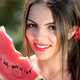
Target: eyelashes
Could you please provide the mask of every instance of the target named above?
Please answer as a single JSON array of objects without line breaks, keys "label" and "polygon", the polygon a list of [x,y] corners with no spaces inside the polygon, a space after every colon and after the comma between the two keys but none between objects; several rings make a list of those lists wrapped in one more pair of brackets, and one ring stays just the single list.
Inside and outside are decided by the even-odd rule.
[{"label": "eyelashes", "polygon": [[56,26],[54,25],[50,25],[49,24],[48,29],[52,31],[56,30]]},{"label": "eyelashes", "polygon": [[[39,29],[38,25],[33,23],[27,23],[26,26],[27,28],[25,29]],[[50,31],[55,31],[56,30],[56,26],[53,24],[48,24],[50,25],[46,25],[47,29]]]},{"label": "eyelashes", "polygon": [[27,29],[32,28],[37,28],[37,25],[32,23],[27,23],[26,25]]}]

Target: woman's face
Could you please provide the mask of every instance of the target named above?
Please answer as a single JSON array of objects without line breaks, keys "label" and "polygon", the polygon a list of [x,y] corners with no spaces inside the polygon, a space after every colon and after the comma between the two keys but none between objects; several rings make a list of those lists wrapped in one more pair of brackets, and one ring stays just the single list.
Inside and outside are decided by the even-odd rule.
[{"label": "woman's face", "polygon": [[34,51],[38,59],[42,60],[46,60],[51,58],[53,56],[58,53],[60,49],[59,45],[59,41],[57,39],[56,32],[56,28],[55,21],[52,17],[52,15],[50,9],[42,4],[36,4],[32,6],[30,10],[27,22],[27,26],[26,35],[30,45],[31,45],[32,50]]}]

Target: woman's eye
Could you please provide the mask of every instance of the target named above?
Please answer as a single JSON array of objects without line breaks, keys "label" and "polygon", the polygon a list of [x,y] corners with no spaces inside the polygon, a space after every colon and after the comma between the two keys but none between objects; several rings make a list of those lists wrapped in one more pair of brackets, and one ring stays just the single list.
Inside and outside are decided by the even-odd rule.
[{"label": "woman's eye", "polygon": [[27,28],[36,28],[38,26],[36,24],[28,23],[27,24]]},{"label": "woman's eye", "polygon": [[53,31],[56,30],[56,26],[52,25],[49,25],[48,29]]}]

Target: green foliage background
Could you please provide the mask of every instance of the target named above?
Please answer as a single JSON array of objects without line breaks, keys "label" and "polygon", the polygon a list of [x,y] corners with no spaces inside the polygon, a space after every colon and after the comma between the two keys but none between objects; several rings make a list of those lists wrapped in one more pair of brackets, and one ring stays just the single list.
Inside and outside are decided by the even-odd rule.
[{"label": "green foliage background", "polygon": [[17,50],[22,52],[23,50],[23,46],[22,48],[23,43],[22,40],[23,42],[22,38],[22,34],[21,23],[22,16],[21,18],[22,14],[22,13],[24,2],[24,0],[0,0],[0,26],[3,25],[5,26],[7,32],[12,38],[14,43]]}]

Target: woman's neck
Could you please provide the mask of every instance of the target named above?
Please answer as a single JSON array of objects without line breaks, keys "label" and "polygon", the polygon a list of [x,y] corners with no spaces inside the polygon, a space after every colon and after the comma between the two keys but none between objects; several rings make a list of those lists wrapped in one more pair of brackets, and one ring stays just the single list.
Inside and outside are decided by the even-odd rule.
[{"label": "woman's neck", "polygon": [[49,79],[49,77],[58,75],[58,73],[62,71],[62,58],[60,54],[56,54],[56,55],[52,57],[52,58],[45,61],[38,61],[39,67],[44,77],[45,76],[46,78],[46,75]]}]

